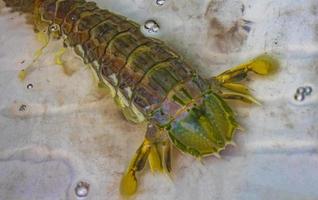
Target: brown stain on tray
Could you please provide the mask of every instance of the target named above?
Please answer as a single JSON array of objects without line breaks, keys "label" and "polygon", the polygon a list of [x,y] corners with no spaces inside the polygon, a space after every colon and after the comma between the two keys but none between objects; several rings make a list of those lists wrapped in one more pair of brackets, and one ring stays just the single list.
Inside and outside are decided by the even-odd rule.
[{"label": "brown stain on tray", "polygon": [[[248,37],[249,32],[251,31],[251,27],[252,23],[249,21],[244,19],[245,7],[243,3],[239,1],[236,1],[236,6],[232,6],[232,10],[227,9],[228,0],[223,1],[219,1],[211,0],[206,10],[205,14],[205,18],[208,23],[207,36],[209,43],[210,48],[218,51],[222,53],[228,53],[235,52],[239,51],[244,44]],[[230,17],[225,13],[230,13],[235,13]]]}]

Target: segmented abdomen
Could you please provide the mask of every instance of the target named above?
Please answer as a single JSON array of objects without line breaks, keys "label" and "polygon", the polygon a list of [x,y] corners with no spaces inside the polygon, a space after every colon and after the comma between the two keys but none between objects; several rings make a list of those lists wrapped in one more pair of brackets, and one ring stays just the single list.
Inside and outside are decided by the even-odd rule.
[{"label": "segmented abdomen", "polygon": [[178,115],[201,98],[204,92],[208,90],[208,85],[185,64],[181,58],[169,48],[161,42],[152,38],[145,37],[141,32],[139,26],[135,23],[123,17],[97,7],[95,3],[78,0],[67,0],[63,1],[47,0],[42,5],[40,11],[43,19],[60,25],[62,34],[64,35],[68,44],[75,48],[76,53],[80,55],[85,61],[93,66],[102,82],[112,88],[115,98],[119,99],[123,107],[132,108],[133,112],[136,112],[135,107],[149,120],[154,120],[160,125],[166,125]]}]

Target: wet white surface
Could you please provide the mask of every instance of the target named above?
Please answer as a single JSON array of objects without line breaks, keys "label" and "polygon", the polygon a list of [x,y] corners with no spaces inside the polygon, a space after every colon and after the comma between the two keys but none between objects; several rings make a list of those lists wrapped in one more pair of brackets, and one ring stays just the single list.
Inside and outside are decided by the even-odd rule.
[{"label": "wet white surface", "polygon": [[[252,75],[248,83],[256,97],[262,101],[263,106],[253,106],[230,102],[231,106],[238,114],[237,118],[245,129],[244,134],[237,134],[236,141],[238,147],[232,147],[221,153],[224,159],[210,158],[204,159],[202,163],[189,156],[174,151],[174,173],[173,180],[163,175],[151,174],[147,169],[142,175],[138,194],[134,199],[161,199],[206,200],[251,199],[318,200],[318,68],[317,64],[318,44],[318,3],[314,0],[287,0],[275,1],[253,0],[231,1],[207,0],[197,1],[167,0],[163,6],[156,5],[156,1],[144,0],[98,0],[99,5],[131,18],[141,24],[150,19],[156,20],[160,28],[158,32],[149,35],[162,39],[181,54],[206,77],[216,74],[265,52],[276,55],[282,64],[277,74],[265,78]],[[135,125],[124,120],[109,95],[99,91],[89,69],[80,63],[66,73],[61,67],[54,64],[54,52],[59,42],[51,44],[39,61],[35,65],[34,71],[22,82],[17,77],[19,71],[32,62],[33,54],[40,46],[30,25],[26,25],[24,16],[3,9],[0,18],[0,200],[39,199],[43,200],[76,199],[75,188],[79,180],[89,184],[89,192],[86,199],[101,200],[108,199],[120,199],[118,188],[121,175],[134,152],[141,142],[145,131],[145,124]],[[314,91],[301,102],[293,100],[297,89],[302,86],[311,86]],[[79,62],[70,55],[65,58],[69,61]],[[24,111],[18,111],[22,104],[26,106]],[[26,88],[29,83],[33,83],[33,88]]]}]

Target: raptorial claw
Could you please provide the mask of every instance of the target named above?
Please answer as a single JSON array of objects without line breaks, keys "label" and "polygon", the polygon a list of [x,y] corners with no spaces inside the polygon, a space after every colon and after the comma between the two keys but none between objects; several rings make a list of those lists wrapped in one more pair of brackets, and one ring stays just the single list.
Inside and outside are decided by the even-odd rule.
[{"label": "raptorial claw", "polygon": [[254,103],[258,105],[262,105],[261,104],[260,102],[250,95],[243,94],[234,92],[227,92],[229,93],[225,93],[221,94],[222,98],[232,100],[239,100],[246,103]]},{"label": "raptorial claw", "polygon": [[229,82],[235,82],[240,81],[247,77],[247,73],[250,71],[260,75],[267,75],[277,70],[279,64],[277,60],[268,55],[264,54],[264,55],[259,56],[252,60],[248,62],[235,67],[226,71],[215,77],[216,80],[222,84]]},{"label": "raptorial claw", "polygon": [[145,139],[141,146],[137,150],[126,171],[122,178],[120,186],[120,192],[122,195],[129,196],[133,195],[136,191],[138,186],[138,181],[136,176],[138,172],[142,171],[148,161],[150,168],[152,172],[171,172],[171,146],[170,142],[168,138],[162,137],[161,130],[157,127],[149,123]]},{"label": "raptorial claw", "polygon": [[[244,85],[236,82],[241,81],[247,77],[248,72],[253,72],[260,75],[267,75],[275,71],[278,66],[278,62],[273,58],[268,55],[264,54],[264,55],[259,56],[252,60],[248,62],[235,67],[226,71],[215,77],[210,80],[212,86],[216,85],[220,88],[219,94],[225,99],[239,100],[246,103],[254,103],[260,105],[260,102],[253,97],[250,93],[249,88]],[[225,91],[222,90],[225,89]]]},{"label": "raptorial claw", "polygon": [[[270,56],[266,54],[264,54],[262,55],[257,57],[248,63],[246,64],[241,65],[241,67],[247,67],[249,71],[253,71],[255,73],[261,75],[267,75],[276,71],[278,66],[278,61],[274,59]],[[240,67],[239,65],[238,67]]]},{"label": "raptorial claw", "polygon": [[162,160],[158,146],[158,144],[154,144],[153,146],[152,144],[150,151],[148,159],[150,168],[153,173],[156,172],[161,172],[163,171]]},{"label": "raptorial claw", "polygon": [[134,171],[130,171],[126,173],[125,173],[121,180],[120,187],[120,192],[122,195],[129,196],[133,195],[137,190],[138,184],[136,176]]},{"label": "raptorial claw", "polygon": [[244,94],[250,94],[250,92],[247,86],[244,85],[239,83],[224,83],[222,86],[227,89],[237,92]]},{"label": "raptorial claw", "polygon": [[128,168],[122,178],[120,185],[120,193],[123,195],[128,196],[133,195],[136,191],[138,186],[138,182],[136,176],[136,172],[141,171],[144,167],[146,163],[150,150],[151,145],[150,144],[146,139],[138,149],[135,155],[131,161]]}]

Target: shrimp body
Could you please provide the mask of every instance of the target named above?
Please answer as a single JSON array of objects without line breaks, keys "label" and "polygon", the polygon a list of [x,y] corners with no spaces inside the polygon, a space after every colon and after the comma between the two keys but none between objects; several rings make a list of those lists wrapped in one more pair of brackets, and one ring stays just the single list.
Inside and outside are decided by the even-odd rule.
[{"label": "shrimp body", "polygon": [[175,52],[161,41],[156,39],[144,36],[141,32],[138,24],[122,16],[100,8],[95,3],[82,0],[5,0],[7,6],[19,11],[33,13],[35,26],[42,25],[46,26],[49,34],[54,34],[63,39],[65,45],[74,49],[75,53],[79,55],[85,63],[92,67],[101,84],[109,88],[114,99],[127,119],[134,122],[147,121],[148,127],[144,141],[138,149],[122,179],[120,188],[122,194],[129,195],[134,194],[137,188],[137,180],[136,173],[142,170],[148,161],[152,171],[160,171],[171,172],[171,152],[172,144],[180,150],[198,158],[210,155],[216,155],[228,145],[233,143],[233,136],[238,126],[231,108],[226,104],[225,99],[235,99],[250,103],[257,102],[250,94],[245,86],[238,82],[246,77],[249,71],[266,76],[275,63],[269,56],[261,56],[249,62],[229,70],[215,77],[204,79]]}]

